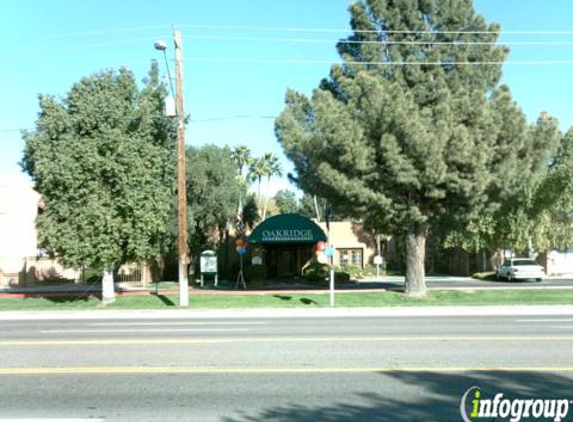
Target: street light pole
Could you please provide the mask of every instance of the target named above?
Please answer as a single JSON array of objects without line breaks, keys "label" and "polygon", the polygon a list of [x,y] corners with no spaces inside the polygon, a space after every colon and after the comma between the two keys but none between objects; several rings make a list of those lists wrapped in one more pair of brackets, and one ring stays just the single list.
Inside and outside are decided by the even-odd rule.
[{"label": "street light pole", "polygon": [[[183,98],[182,67],[182,40],[181,33],[174,29],[173,34],[175,53],[176,105],[178,143],[177,148],[177,176],[178,208],[178,256],[179,302],[180,307],[189,307],[189,286],[187,268],[187,205],[186,182],[186,160],[185,137],[185,119]],[[166,43],[162,41],[158,41],[154,45],[156,49],[163,52],[165,58]],[[171,77],[167,60],[166,61],[168,75],[172,92]]]},{"label": "street light pole", "polygon": [[178,243],[179,269],[179,303],[180,307],[189,307],[189,300],[187,264],[187,210],[186,175],[185,123],[184,106],[183,98],[182,65],[182,40],[181,33],[174,29],[173,33],[175,52],[176,103],[177,108],[178,128],[178,158],[177,162],[178,172],[178,230],[179,234]]}]

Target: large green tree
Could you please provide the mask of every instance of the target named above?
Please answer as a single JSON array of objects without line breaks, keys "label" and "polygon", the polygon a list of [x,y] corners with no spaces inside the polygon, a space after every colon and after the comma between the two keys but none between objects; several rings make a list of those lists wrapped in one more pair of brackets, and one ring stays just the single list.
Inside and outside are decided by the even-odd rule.
[{"label": "large green tree", "polygon": [[[406,247],[406,291],[412,295],[424,295],[426,291],[424,276],[425,242],[430,230],[447,226],[454,227],[474,218],[486,209],[499,207],[495,200],[518,190],[530,172],[547,160],[554,145],[544,137],[531,136],[523,113],[512,99],[508,88],[499,85],[501,67],[508,51],[496,43],[500,29],[496,24],[487,24],[482,16],[475,14],[471,0],[444,1],[434,0],[363,0],[350,5],[352,35],[337,44],[343,63],[332,67],[330,74],[313,93],[311,98],[291,90],[286,93],[286,107],[276,122],[276,136],[296,168],[296,179],[303,191],[319,193],[345,214],[361,218],[367,226],[381,232],[404,236]],[[554,131],[554,122],[549,118],[540,123],[540,133]]]},{"label": "large green tree", "polygon": [[74,84],[68,94],[61,101],[52,96],[39,95],[40,111],[35,130],[24,133],[25,147],[22,166],[35,182],[36,189],[42,196],[46,208],[37,221],[39,243],[45,248],[54,251],[64,264],[73,267],[86,266],[100,269],[104,272],[103,295],[106,301],[113,301],[113,269],[122,263],[158,258],[163,252],[164,234],[169,217],[174,189],[174,124],[162,114],[166,90],[158,81],[157,67],[154,63],[144,89],[139,89],[132,73],[125,69],[115,72],[109,71],[89,76]]},{"label": "large green tree", "polygon": [[[196,259],[204,248],[216,248],[226,229],[236,214],[240,195],[246,197],[246,184],[236,177],[236,164],[234,160],[232,151],[226,147],[221,148],[214,145],[208,145],[201,147],[191,147],[187,149],[187,193],[189,242]],[[172,227],[176,227],[175,219],[172,223]]]}]

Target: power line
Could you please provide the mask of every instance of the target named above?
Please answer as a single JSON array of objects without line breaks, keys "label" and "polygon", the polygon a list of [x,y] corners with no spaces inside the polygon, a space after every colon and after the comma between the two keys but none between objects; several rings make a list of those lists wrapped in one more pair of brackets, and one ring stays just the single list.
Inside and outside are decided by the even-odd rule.
[{"label": "power line", "polygon": [[[188,121],[191,123],[197,123],[210,122],[230,120],[241,119],[276,119],[278,116],[270,115],[256,115],[242,114],[238,114],[239,115],[217,116],[209,117],[197,119],[193,119],[193,118]],[[35,129],[31,128],[20,128],[18,129],[0,129],[0,133],[4,133],[19,132],[26,130],[31,131]]]},{"label": "power line", "polygon": [[[292,43],[308,44],[329,44],[333,45],[337,44],[370,45],[382,45],[386,46],[399,45],[438,45],[442,46],[447,45],[457,46],[486,45],[497,45],[502,46],[506,45],[523,46],[573,46],[573,41],[515,41],[499,42],[477,41],[385,41],[362,40],[364,41],[352,40],[318,39],[308,38],[280,38],[258,37],[224,36],[199,36],[191,35],[183,37],[187,39],[219,40],[258,42]],[[112,41],[100,43],[46,49],[42,50],[22,51],[16,54],[3,56],[6,58],[11,58],[23,56],[30,54],[37,54],[83,50],[120,45],[125,45],[155,41],[157,37],[150,37],[125,40]]]},{"label": "power line", "polygon": [[131,32],[154,29],[161,29],[170,28],[173,26],[165,24],[163,25],[133,27],[97,30],[80,32],[70,33],[56,34],[38,35],[9,39],[9,41],[16,41],[37,40],[46,39],[69,38],[91,35],[100,35],[120,33]]},{"label": "power line", "polygon": [[[198,36],[190,35],[183,38],[190,39],[213,40],[222,40],[256,42],[295,43],[305,44],[309,43],[322,44],[329,44],[333,45],[337,44],[370,45],[381,45],[385,46],[402,45],[436,45],[469,46],[474,45],[478,46],[495,45],[502,46],[506,45],[523,46],[573,46],[573,41],[518,41],[498,42],[476,41],[384,41],[363,40],[365,41],[351,40],[318,39],[306,38],[281,38],[226,36]],[[37,54],[85,50],[120,45],[127,45],[155,41],[158,37],[149,37],[126,40],[122,40],[91,44],[46,49],[42,50],[21,51],[17,54],[2,56],[6,58],[20,57],[31,54]]]},{"label": "power line", "polygon": [[230,116],[226,116],[214,117],[199,119],[191,119],[190,122],[193,123],[209,122],[216,121],[230,120],[239,119],[274,119],[278,116],[263,115],[261,116],[253,115],[234,115]]},{"label": "power line", "polygon": [[16,79],[21,80],[25,77],[58,73],[58,74],[76,72],[89,72],[89,75],[107,71],[125,68],[131,69],[134,66],[138,66],[146,64],[149,64],[156,59],[151,59],[146,61],[112,64],[97,66],[96,70],[93,69],[94,66],[87,65],[79,67],[60,68],[54,69],[43,69],[39,71],[29,72],[22,72],[11,75],[4,76],[0,78],[0,81],[8,80],[12,81]]},{"label": "power line", "polygon": [[448,62],[400,61],[390,61],[386,62],[382,61],[375,62],[375,61],[366,62],[360,61],[342,61],[338,62],[329,60],[288,59],[257,59],[259,58],[247,59],[219,58],[192,58],[184,60],[188,62],[223,63],[256,63],[279,64],[340,64],[355,65],[406,66],[410,65],[423,66],[451,66],[455,65],[464,66],[503,65],[564,65],[573,64],[573,59],[561,60],[550,60],[496,61],[454,61]]},{"label": "power line", "polygon": [[509,30],[505,31],[470,30],[466,29],[441,31],[439,30],[386,30],[382,29],[372,30],[358,30],[349,28],[339,29],[333,28],[299,27],[284,27],[262,26],[217,25],[180,24],[176,26],[182,28],[210,29],[217,30],[232,30],[255,31],[282,31],[286,32],[331,33],[371,33],[378,34],[382,33],[391,34],[494,34],[543,35],[573,35],[573,30],[555,30],[551,31],[535,30],[529,31],[521,30],[513,31]]},{"label": "power line", "polygon": [[78,50],[83,50],[102,47],[107,47],[117,45],[126,45],[138,43],[149,42],[155,41],[157,37],[152,38],[143,38],[127,40],[112,41],[108,42],[93,44],[83,45],[64,47],[53,48],[49,49],[32,51],[22,51],[17,54],[5,56],[4,57],[10,58],[28,55],[31,54],[38,54],[47,53],[62,52]]},{"label": "power line", "polygon": [[114,34],[159,29],[171,29],[172,27],[217,30],[244,31],[294,32],[305,33],[361,33],[366,34],[370,33],[377,34],[478,34],[496,34],[501,35],[505,34],[524,35],[573,35],[573,30],[505,30],[495,31],[483,30],[479,31],[466,29],[442,31],[438,30],[385,30],[381,29],[371,30],[363,30],[347,28],[291,27],[261,26],[231,25],[180,24],[172,25],[168,24],[133,27],[103,29],[97,30],[55,34],[45,34],[11,38],[6,41],[20,41],[52,39],[82,37],[82,36]]},{"label": "power line", "polygon": [[183,38],[190,39],[219,40],[242,41],[265,42],[298,43],[337,44],[359,44],[390,45],[452,45],[456,46],[479,45],[522,45],[543,46],[558,45],[569,46],[573,45],[573,41],[515,41],[499,42],[475,41],[398,41],[352,40],[317,39],[309,38],[283,38],[261,37],[223,36],[212,36],[190,35]]}]

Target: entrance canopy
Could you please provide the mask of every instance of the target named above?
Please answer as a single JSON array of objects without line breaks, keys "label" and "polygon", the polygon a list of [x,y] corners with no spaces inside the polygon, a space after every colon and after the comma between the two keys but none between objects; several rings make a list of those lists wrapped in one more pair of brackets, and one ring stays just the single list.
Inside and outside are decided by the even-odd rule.
[{"label": "entrance canopy", "polygon": [[257,226],[248,238],[248,244],[274,244],[303,243],[315,243],[321,241],[326,241],[326,236],[324,232],[316,223],[309,219],[298,214],[282,214],[268,218]]}]

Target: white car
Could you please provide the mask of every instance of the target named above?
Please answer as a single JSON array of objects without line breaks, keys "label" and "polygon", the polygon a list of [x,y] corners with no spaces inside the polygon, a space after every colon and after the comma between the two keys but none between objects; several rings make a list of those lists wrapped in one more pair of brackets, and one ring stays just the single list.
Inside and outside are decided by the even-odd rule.
[{"label": "white car", "polygon": [[538,282],[541,282],[546,275],[545,274],[544,269],[533,260],[524,258],[517,258],[513,259],[508,259],[504,261],[502,265],[497,268],[497,279],[505,278],[509,281],[520,279],[524,280],[527,279],[534,279]]}]

